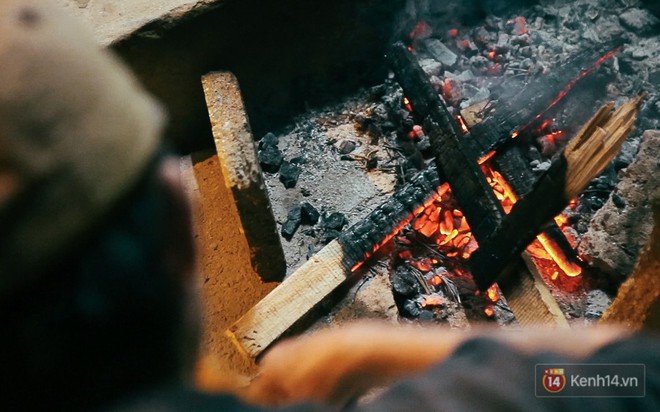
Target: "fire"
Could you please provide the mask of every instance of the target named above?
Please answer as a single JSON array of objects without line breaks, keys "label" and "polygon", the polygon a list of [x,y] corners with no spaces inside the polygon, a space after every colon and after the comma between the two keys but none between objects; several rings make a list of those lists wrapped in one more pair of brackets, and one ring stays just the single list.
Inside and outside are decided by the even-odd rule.
[{"label": "fire", "polygon": [[413,109],[411,104],[408,98],[406,97],[404,97],[403,100],[403,104],[406,109],[410,112],[413,112]]},{"label": "fire", "polygon": [[494,303],[498,301],[499,299],[499,292],[497,287],[494,283],[487,291],[487,296],[490,301]]},{"label": "fire", "polygon": [[442,251],[448,257],[453,258],[468,259],[477,246],[472,236],[472,233],[462,212],[452,206],[453,200],[449,186],[446,182],[438,189],[439,195],[433,203],[425,208],[423,213],[418,214],[413,223],[413,229],[435,243],[440,251]]},{"label": "fire", "polygon": [[493,317],[495,313],[494,308],[493,310],[492,306],[489,306],[484,309],[484,313],[489,317]]},{"label": "fire", "polygon": [[430,37],[433,31],[431,27],[424,21],[419,21],[415,26],[410,33],[408,37],[412,40],[419,39],[424,39]]},{"label": "fire", "polygon": [[606,61],[613,57],[617,53],[622,50],[623,46],[619,46],[598,59],[592,66],[587,69],[582,71],[578,77],[574,79],[566,85],[564,89],[560,92],[552,103],[548,106],[544,112],[538,114],[535,118],[540,119],[543,114],[553,107],[566,96],[575,85],[578,81],[585,77],[599,67]]},{"label": "fire", "polygon": [[[491,186],[496,196],[500,201],[505,212],[508,214],[513,206],[518,201],[517,197],[501,174],[491,168],[487,165],[482,165],[482,169],[486,176],[488,182]],[[570,277],[574,277],[580,275],[582,271],[581,267],[575,264],[568,259],[560,248],[549,238],[544,234],[539,234],[537,239],[556,264],[560,267],[565,274]],[[564,222],[565,217],[561,215],[554,218]]]},{"label": "fire", "polygon": [[460,125],[460,127],[463,133],[465,134],[469,132],[469,129],[465,121],[461,115],[457,115],[457,119]]},{"label": "fire", "polygon": [[424,296],[422,301],[420,305],[422,308],[442,306],[444,302],[443,298],[439,295],[427,295],[425,296]]},{"label": "fire", "polygon": [[496,152],[495,151],[491,151],[482,157],[477,161],[479,165],[481,165],[483,164],[495,155]]},{"label": "fire", "polygon": [[439,188],[436,194],[425,201],[422,205],[415,209],[411,215],[399,223],[399,225],[394,228],[390,234],[384,237],[379,244],[375,245],[370,253],[366,253],[363,260],[354,265],[351,269],[351,272],[354,272],[362,266],[365,262],[365,261],[396,236],[400,233],[402,229],[406,227],[415,217],[423,212],[431,205],[435,202],[440,200],[442,197],[448,190],[448,184],[445,184],[447,187],[443,188],[444,185]]}]

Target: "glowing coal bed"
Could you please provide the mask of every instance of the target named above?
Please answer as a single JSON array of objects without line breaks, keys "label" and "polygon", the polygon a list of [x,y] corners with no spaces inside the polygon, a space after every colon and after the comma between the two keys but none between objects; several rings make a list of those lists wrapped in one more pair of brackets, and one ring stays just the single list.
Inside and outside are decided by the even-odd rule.
[{"label": "glowing coal bed", "polygon": [[[613,163],[554,221],[575,251],[571,256],[542,234],[526,249],[537,271],[552,293],[570,324],[589,322],[599,318],[610,303],[619,283],[630,273],[636,255],[651,231],[647,207],[623,190],[642,191],[656,183],[644,181],[644,185],[633,189],[621,183],[636,155],[645,129],[658,129],[660,122],[659,80],[660,46],[656,20],[639,2],[600,1],[542,2],[529,8],[499,9],[500,14],[463,22],[443,11],[451,9],[431,1],[409,1],[400,38],[404,40],[465,134],[502,102],[515,98],[524,86],[552,71],[562,70],[562,64],[582,51],[621,39],[621,44],[596,58],[569,82],[548,108],[510,134],[519,141],[519,153],[537,178],[547,169],[553,157],[604,101],[619,101],[644,89],[648,94],[636,131]],[[287,127],[274,133],[274,144],[284,160],[300,169],[296,184],[282,187],[281,172],[265,173],[277,220],[283,225],[300,220],[283,242],[291,270],[351,225],[366,216],[432,161],[429,140],[423,127],[415,122],[414,109],[391,76],[384,84],[360,92],[338,104],[306,112]],[[466,327],[469,319],[491,320],[506,325],[516,321],[496,285],[480,294],[470,275],[467,261],[478,245],[448,184],[442,183],[428,200],[382,238],[369,257],[353,269],[363,277],[348,295],[356,294],[372,276],[387,276],[400,318],[444,322],[456,327]],[[626,214],[638,223],[619,230],[627,232],[624,257],[607,261],[598,247],[603,243],[622,243],[621,234],[603,229],[603,215]],[[489,153],[478,162],[506,213],[518,199]],[[317,223],[304,223],[295,209],[305,202],[321,214]],[[655,156],[656,150],[646,149],[640,156]],[[636,19],[648,19],[654,24],[637,24]],[[640,170],[635,173],[657,176],[656,172]]]}]

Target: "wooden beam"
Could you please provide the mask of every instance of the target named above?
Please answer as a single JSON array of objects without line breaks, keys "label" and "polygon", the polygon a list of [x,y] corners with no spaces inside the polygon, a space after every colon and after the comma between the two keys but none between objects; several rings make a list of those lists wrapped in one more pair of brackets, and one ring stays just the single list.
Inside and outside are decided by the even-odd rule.
[{"label": "wooden beam", "polygon": [[234,75],[228,72],[214,72],[201,77],[212,127],[213,136],[226,185],[233,197],[233,201],[251,252],[251,262],[254,269],[264,281],[277,281],[282,279],[286,272],[286,263],[280,239],[258,160],[256,149],[237,80]]},{"label": "wooden beam", "polygon": [[493,234],[479,241],[479,249],[472,254],[470,261],[471,271],[479,287],[486,288],[495,281],[498,275],[507,271],[514,260],[544,227],[549,222],[568,205],[570,199],[577,197],[593,178],[600,174],[614,157],[633,128],[643,96],[639,96],[623,105],[614,112],[612,103],[605,105],[596,114],[572,140],[554,161],[549,169],[539,179],[530,193],[516,203]]}]

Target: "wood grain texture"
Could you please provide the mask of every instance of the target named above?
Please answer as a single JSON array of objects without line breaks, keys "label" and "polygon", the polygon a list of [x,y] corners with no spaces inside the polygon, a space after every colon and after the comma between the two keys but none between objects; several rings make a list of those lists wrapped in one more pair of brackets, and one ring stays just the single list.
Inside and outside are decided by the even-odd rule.
[{"label": "wood grain texture", "polygon": [[237,79],[230,72],[214,72],[201,77],[212,127],[213,136],[226,186],[230,189],[242,227],[250,248],[252,266],[264,281],[277,281],[282,279],[286,272],[286,264],[280,238],[259,163],[256,148],[249,124]]},{"label": "wood grain texture", "polygon": [[342,265],[343,251],[340,244],[335,240],[328,244],[251,309],[235,323],[227,329],[226,334],[250,357],[256,357],[287,330],[298,320],[310,311],[326,296],[346,280],[350,270]]}]

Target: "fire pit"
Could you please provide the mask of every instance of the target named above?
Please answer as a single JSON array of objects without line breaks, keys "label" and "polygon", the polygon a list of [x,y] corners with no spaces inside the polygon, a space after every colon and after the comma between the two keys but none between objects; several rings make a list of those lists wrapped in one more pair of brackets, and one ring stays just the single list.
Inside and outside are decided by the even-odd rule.
[{"label": "fire pit", "polygon": [[[297,65],[279,77],[268,70],[266,93],[254,79],[265,66],[237,45],[229,49],[239,63],[209,59],[198,70],[233,69],[238,75],[258,146],[258,156],[287,263],[288,279],[229,330],[249,354],[255,356],[313,309],[320,307],[332,318],[346,317],[346,302],[377,284],[379,299],[373,311],[362,301],[359,313],[416,321],[446,322],[457,327],[468,327],[469,322],[580,324],[600,318],[623,279],[630,273],[636,256],[650,234],[650,193],[657,185],[658,134],[642,132],[659,128],[660,111],[658,96],[660,48],[657,18],[638,1],[593,0],[573,2],[545,1],[529,6],[477,1],[481,13],[470,14],[461,2],[407,1],[401,14],[377,24],[367,16],[371,2],[345,10],[359,11],[346,27],[363,18],[361,32],[382,35],[362,37],[356,49],[370,43],[388,59],[385,63],[377,56],[352,61],[341,56],[341,51],[351,49],[344,43],[331,50],[336,70],[324,70],[324,81],[313,85],[315,94],[339,84],[340,93],[330,93],[334,103],[304,97],[312,77]],[[523,254],[526,265],[518,265],[516,259],[482,258],[487,243],[517,204],[527,203],[544,176],[551,174],[563,149],[605,102],[614,101],[617,107],[645,91],[635,132],[624,142],[619,155],[590,185],[542,228],[531,225],[528,232],[542,232]],[[307,84],[278,100],[277,108],[259,102],[281,85],[282,78]],[[335,73],[361,70],[369,64],[377,66],[365,80],[343,82]],[[527,233],[503,238],[521,251],[535,237]],[[547,201],[532,204],[532,215],[557,199],[546,193]],[[513,273],[513,282],[498,278],[501,287],[491,285],[502,270]],[[287,34],[282,47],[299,48],[297,41]],[[137,55],[126,44],[119,48],[131,60]],[[389,17],[402,2],[392,2]],[[470,272],[481,267],[475,282]],[[332,65],[325,58],[319,65]]]}]

